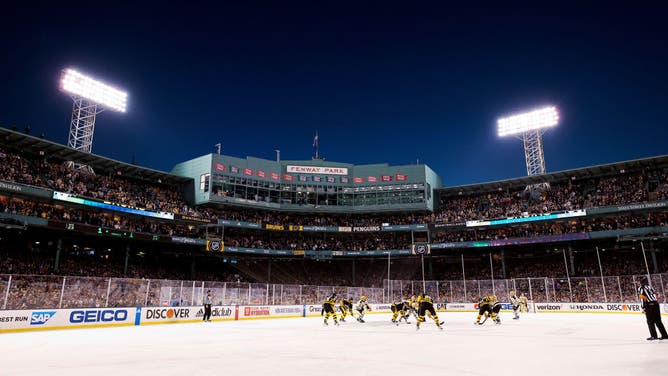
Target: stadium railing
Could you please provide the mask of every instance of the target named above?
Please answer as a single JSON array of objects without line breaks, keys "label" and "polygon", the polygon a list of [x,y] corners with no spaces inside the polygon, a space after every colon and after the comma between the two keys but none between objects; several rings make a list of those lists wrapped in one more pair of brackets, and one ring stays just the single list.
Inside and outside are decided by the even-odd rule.
[{"label": "stadium railing", "polygon": [[[510,290],[514,290],[518,296],[523,292],[530,301],[557,303],[598,303],[621,302],[634,302],[638,300],[636,292],[635,282],[637,277],[633,275],[621,276],[554,278],[518,278],[510,279],[451,281],[416,281],[384,280],[383,288],[391,300],[399,299],[404,295],[412,295],[418,293],[424,289],[440,302],[477,302],[480,297],[490,295],[498,295],[502,301],[508,297]],[[650,283],[659,295],[659,300],[664,303],[668,302],[665,293],[668,289],[668,274],[650,274]]]},{"label": "stadium railing", "polygon": [[[510,290],[525,294],[530,301],[564,303],[587,303],[636,302],[635,276],[585,277],[565,278],[526,278],[483,280],[417,281],[384,280],[383,288],[335,286],[295,285],[237,282],[222,282],[152,279],[143,279],[5,274],[0,276],[0,309],[66,308],[89,308],[143,306],[200,306],[207,291],[212,290],[215,305],[270,305],[319,304],[334,291],[340,296],[356,300],[362,295],[366,295],[371,303],[387,303],[425,290],[440,302],[476,302],[479,297],[487,295],[497,295],[504,302]],[[651,282],[663,303],[667,302],[665,293],[668,288],[668,274],[652,274]]]}]

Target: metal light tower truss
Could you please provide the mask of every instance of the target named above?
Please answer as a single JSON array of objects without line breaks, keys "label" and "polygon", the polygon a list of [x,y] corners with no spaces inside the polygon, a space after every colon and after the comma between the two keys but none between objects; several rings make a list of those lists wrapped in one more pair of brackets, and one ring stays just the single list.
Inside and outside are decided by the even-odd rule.
[{"label": "metal light tower truss", "polygon": [[[80,96],[72,96],[73,102],[73,107],[68,140],[68,146],[74,149],[89,153],[92,151],[92,147],[96,115],[104,111],[103,107]],[[90,166],[79,164],[72,162],[66,162],[69,167],[82,170],[92,173],[94,172]]]},{"label": "metal light tower truss", "polygon": [[[61,90],[70,94],[73,100],[73,107],[68,140],[68,146],[76,150],[88,153],[92,152],[92,147],[96,117],[100,113],[107,109],[118,112],[126,112],[127,94],[115,88],[86,76],[72,69],[67,69],[62,72],[61,83]],[[65,163],[70,167],[92,173],[92,167],[72,162]]]},{"label": "metal light tower truss", "polygon": [[[556,107],[547,107],[525,113],[499,119],[498,122],[498,132],[499,136],[503,136],[512,135],[523,140],[527,173],[528,176],[544,174],[546,173],[545,161],[543,149],[542,136],[546,129],[557,125],[559,118]],[[536,188],[545,188],[550,186],[547,182],[526,187],[527,189]]]},{"label": "metal light tower truss", "polygon": [[545,174],[546,172],[543,148],[542,139],[543,130],[536,130],[532,131],[528,131],[522,134],[520,138],[523,140],[526,163],[527,173],[528,176],[534,175]]}]

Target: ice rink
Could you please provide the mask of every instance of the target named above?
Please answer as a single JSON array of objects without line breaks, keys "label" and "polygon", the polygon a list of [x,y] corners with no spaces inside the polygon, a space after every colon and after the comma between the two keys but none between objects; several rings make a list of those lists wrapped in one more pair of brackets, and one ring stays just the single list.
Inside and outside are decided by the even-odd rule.
[{"label": "ice rink", "polygon": [[495,326],[489,321],[483,326],[473,326],[476,313],[440,313],[445,322],[445,331],[439,331],[430,319],[416,332],[414,323],[395,326],[389,322],[389,314],[368,315],[367,323],[348,322],[324,327],[320,318],[306,318],[178,324],[0,334],[0,375],[162,375],[346,375],[540,375],[668,375],[668,341],[645,341],[649,335],[643,315],[585,314],[527,314],[517,321],[511,319],[512,314],[502,314],[503,325]]}]

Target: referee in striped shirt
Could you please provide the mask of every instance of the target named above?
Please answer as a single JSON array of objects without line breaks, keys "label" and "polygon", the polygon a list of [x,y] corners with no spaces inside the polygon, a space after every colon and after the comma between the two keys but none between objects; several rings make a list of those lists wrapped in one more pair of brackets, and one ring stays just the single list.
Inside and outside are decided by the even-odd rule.
[{"label": "referee in striped shirt", "polygon": [[[637,279],[636,282],[638,295],[641,301],[643,310],[646,316],[647,322],[651,336],[646,340],[668,339],[668,335],[661,319],[659,305],[655,291],[648,285],[647,278],[643,276]],[[656,328],[658,328],[661,334],[661,338],[658,338]]]}]

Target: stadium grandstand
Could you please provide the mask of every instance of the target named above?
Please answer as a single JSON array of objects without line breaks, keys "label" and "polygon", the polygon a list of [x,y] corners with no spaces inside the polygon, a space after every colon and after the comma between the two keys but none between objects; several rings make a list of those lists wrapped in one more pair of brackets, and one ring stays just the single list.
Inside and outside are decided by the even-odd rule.
[{"label": "stadium grandstand", "polygon": [[[178,164],[168,173],[121,162],[0,127],[0,273],[0,308],[9,309],[175,305],[201,305],[204,288],[217,290],[218,304],[313,304],[334,290],[351,295],[364,292],[372,302],[383,302],[427,288],[441,302],[473,302],[484,294],[505,295],[510,289],[526,291],[532,301],[577,302],[635,301],[634,283],[638,275],[649,274],[664,303],[668,286],[668,155],[493,182],[449,187],[427,165],[390,166],[386,164],[356,165],[319,160],[279,161],[209,154]],[[94,174],[67,166],[88,165]],[[539,184],[547,189],[525,189]]]}]

